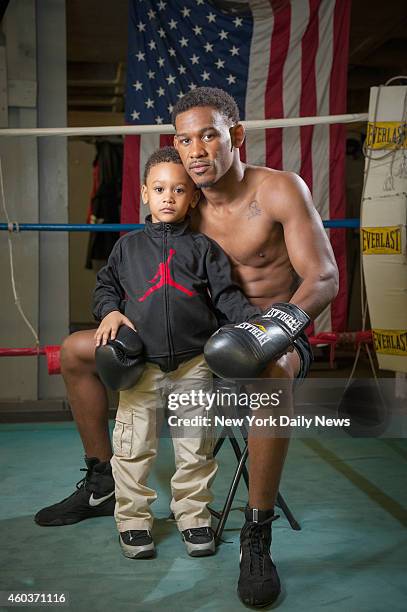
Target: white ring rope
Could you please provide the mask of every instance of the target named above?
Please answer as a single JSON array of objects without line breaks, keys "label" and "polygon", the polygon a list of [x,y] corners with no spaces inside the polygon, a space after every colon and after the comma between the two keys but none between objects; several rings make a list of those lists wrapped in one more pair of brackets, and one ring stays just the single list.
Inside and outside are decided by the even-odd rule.
[{"label": "white ring rope", "polygon": [[[10,128],[0,129],[0,136],[33,136],[37,137],[62,136],[75,136],[122,135],[165,134],[170,134],[174,133],[174,127],[170,124],[164,124],[160,125],[126,125],[120,126],[86,127],[36,128]],[[280,119],[254,120],[246,121],[241,122],[247,131],[260,130],[271,128],[277,128],[324,124],[331,124],[365,122],[368,120],[368,113],[360,113],[358,114],[349,114],[325,116],[303,117]]]},{"label": "white ring rope", "polygon": [[13,295],[15,304],[23,320],[29,329],[34,339],[37,348],[39,345],[39,338],[37,333],[33,326],[26,315],[21,304],[21,301],[17,289],[15,280],[14,263],[12,238],[13,234],[13,224],[10,220],[7,208],[4,187],[2,164],[0,159],[0,194],[2,207],[7,221],[9,230],[8,235],[9,260],[10,264],[10,275]]}]

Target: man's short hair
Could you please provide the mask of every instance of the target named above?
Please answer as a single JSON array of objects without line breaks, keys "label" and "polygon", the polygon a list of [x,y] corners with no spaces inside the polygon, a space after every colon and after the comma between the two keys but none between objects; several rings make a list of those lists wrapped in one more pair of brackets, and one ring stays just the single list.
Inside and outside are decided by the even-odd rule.
[{"label": "man's short hair", "polygon": [[174,107],[172,114],[172,122],[175,128],[175,122],[177,115],[196,107],[211,107],[217,110],[233,123],[235,124],[239,122],[239,110],[234,98],[222,89],[209,87],[199,87],[187,93],[178,100]]},{"label": "man's short hair", "polygon": [[169,163],[182,164],[181,159],[176,149],[170,146],[166,146],[158,149],[153,152],[148,159],[145,165],[143,179],[145,185],[151,168],[159,164],[164,163]]}]

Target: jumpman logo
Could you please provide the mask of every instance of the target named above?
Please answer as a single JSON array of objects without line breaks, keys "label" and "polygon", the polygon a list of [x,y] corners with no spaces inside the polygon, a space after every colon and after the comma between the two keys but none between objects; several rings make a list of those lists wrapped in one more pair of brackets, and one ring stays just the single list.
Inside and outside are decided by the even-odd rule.
[{"label": "jumpman logo", "polygon": [[170,249],[168,258],[165,263],[160,262],[158,267],[158,271],[152,279],[147,282],[152,283],[157,283],[148,289],[143,296],[138,299],[139,302],[143,302],[147,297],[165,285],[168,285],[173,287],[191,297],[197,294],[194,292],[187,289],[181,285],[175,282],[171,276],[169,265],[171,259],[176,253],[175,249]]}]

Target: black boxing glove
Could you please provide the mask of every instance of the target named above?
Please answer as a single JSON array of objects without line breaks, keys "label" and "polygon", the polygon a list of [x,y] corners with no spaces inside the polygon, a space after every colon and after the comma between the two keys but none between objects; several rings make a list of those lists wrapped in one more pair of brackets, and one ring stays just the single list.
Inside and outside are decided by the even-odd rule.
[{"label": "black boxing glove", "polygon": [[144,369],[145,361],[143,354],[144,346],[138,333],[126,325],[122,325],[119,329],[115,340],[109,339],[106,345],[102,345],[96,348],[95,353],[96,367],[98,374],[104,385],[115,391],[126,390],[134,386],[139,379]]},{"label": "black boxing glove", "polygon": [[271,306],[262,314],[240,324],[230,324],[222,327],[210,337],[204,348],[204,355],[210,369],[218,376],[222,378],[256,378],[270,361],[276,360],[290,348],[295,340],[309,325],[311,321],[307,314],[300,308],[290,303],[276,303]]}]

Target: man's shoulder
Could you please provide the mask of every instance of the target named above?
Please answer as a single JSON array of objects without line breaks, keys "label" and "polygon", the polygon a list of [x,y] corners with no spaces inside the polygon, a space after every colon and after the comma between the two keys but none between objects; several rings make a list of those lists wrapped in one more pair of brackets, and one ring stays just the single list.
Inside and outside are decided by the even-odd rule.
[{"label": "man's shoulder", "polygon": [[293,209],[296,205],[302,207],[310,196],[308,188],[302,178],[294,172],[278,170],[255,166],[249,166],[247,170],[246,180],[252,188],[257,200],[273,215],[279,216],[280,209],[287,210],[287,203]]},{"label": "man's shoulder", "polygon": [[294,172],[290,171],[278,170],[266,167],[253,165],[247,165],[245,171],[245,179],[250,183],[256,186],[260,189],[262,188],[269,189],[280,189],[286,186],[286,187],[298,185],[299,183],[303,182],[300,176]]}]

